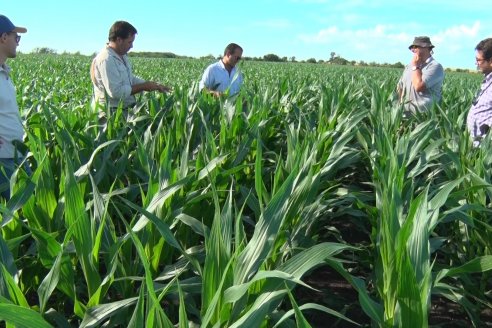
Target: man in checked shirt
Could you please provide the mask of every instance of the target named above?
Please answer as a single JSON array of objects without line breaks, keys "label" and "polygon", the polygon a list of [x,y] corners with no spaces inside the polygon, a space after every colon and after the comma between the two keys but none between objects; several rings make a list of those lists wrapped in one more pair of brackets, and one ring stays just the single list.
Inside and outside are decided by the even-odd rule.
[{"label": "man in checked shirt", "polygon": [[481,140],[488,132],[492,123],[492,71],[492,38],[488,38],[479,42],[476,47],[476,61],[477,69],[481,71],[484,75],[484,79],[480,89],[474,99],[467,117],[467,126],[473,141],[474,146],[478,146]]}]

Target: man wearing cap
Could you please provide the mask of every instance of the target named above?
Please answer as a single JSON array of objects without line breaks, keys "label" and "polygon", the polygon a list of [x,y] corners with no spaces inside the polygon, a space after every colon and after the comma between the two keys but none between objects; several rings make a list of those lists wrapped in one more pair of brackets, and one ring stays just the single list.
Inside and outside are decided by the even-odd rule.
[{"label": "man wearing cap", "polygon": [[[10,77],[10,67],[6,64],[7,58],[16,58],[16,49],[19,44],[21,36],[18,34],[27,32],[26,28],[20,27],[16,27],[5,15],[0,15],[0,114],[0,195],[7,199],[10,199],[10,179],[14,171],[22,161],[22,154],[16,149],[15,142],[22,142],[24,134],[24,130],[16,98],[16,90]],[[28,165],[25,165],[26,170]]]},{"label": "man wearing cap", "polygon": [[487,38],[478,43],[475,49],[475,60],[478,70],[485,75],[480,90],[478,90],[467,117],[467,124],[468,130],[473,140],[474,146],[478,146],[481,140],[489,131],[492,124],[492,43],[492,38]]},{"label": "man wearing cap", "polygon": [[134,106],[136,102],[135,94],[145,91],[156,91],[165,92],[170,91],[170,88],[161,84],[151,81],[144,80],[133,75],[132,71],[132,67],[127,55],[128,51],[132,48],[137,32],[136,28],[126,21],[117,21],[111,27],[109,32],[108,43],[94,59],[91,66],[91,77],[94,87],[94,105],[98,103],[104,106],[107,102],[110,108],[116,108],[121,104],[123,108],[128,108]]},{"label": "man wearing cap", "polygon": [[413,54],[411,61],[406,67],[398,83],[397,88],[401,102],[404,106],[406,114],[413,113],[430,109],[435,103],[439,103],[441,99],[442,86],[444,78],[444,68],[432,57],[434,45],[431,42],[429,37],[425,36],[415,37],[413,43],[408,47]]}]

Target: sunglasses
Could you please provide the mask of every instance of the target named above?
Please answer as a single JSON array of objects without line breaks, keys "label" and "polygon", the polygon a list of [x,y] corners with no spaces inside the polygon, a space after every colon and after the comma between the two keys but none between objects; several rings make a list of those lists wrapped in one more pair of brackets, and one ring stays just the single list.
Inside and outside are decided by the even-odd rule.
[{"label": "sunglasses", "polygon": [[[16,44],[17,43],[19,43],[21,39],[21,35],[15,35]],[[6,34],[10,35],[14,34],[14,32],[9,32]]]}]

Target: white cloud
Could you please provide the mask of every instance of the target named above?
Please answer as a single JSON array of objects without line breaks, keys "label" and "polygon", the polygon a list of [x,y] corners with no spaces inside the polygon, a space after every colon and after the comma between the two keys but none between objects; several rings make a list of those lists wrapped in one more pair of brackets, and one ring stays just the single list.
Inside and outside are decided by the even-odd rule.
[{"label": "white cloud", "polygon": [[459,67],[459,65],[468,65],[467,56],[473,57],[473,49],[480,40],[489,36],[482,34],[488,33],[483,22],[476,21],[469,24],[460,24],[448,26],[435,33],[427,33],[435,28],[414,23],[398,24],[380,24],[365,28],[356,29],[342,28],[337,25],[330,26],[310,34],[299,34],[297,38],[299,42],[304,44],[307,49],[316,49],[321,47],[325,51],[334,51],[347,59],[393,63],[399,61],[406,62],[409,58],[408,46],[416,35],[428,35],[436,47],[436,56],[447,67]]},{"label": "white cloud", "polygon": [[315,34],[301,34],[297,37],[306,44],[326,44],[334,42],[343,41],[349,43],[364,44],[371,45],[388,43],[383,41],[395,41],[399,42],[408,41],[408,34],[404,33],[395,33],[390,31],[394,29],[394,27],[390,25],[383,25],[379,24],[369,29],[349,30],[341,30],[336,26],[332,26],[321,30]]},{"label": "white cloud", "polygon": [[[341,42],[346,42],[348,47],[351,43],[357,48],[370,48],[376,45],[385,45],[396,46],[400,44],[404,46],[413,39],[414,35],[420,35],[419,31],[428,29],[423,26],[418,26],[414,24],[402,26],[379,24],[369,28],[352,30],[350,29],[341,29],[336,26],[331,26],[321,30],[314,34],[300,34],[297,38],[306,44],[329,44]],[[464,39],[469,40],[477,41],[479,33],[481,29],[481,23],[477,21],[471,25],[467,25],[463,24],[449,27],[433,35],[429,35],[433,43],[437,45],[455,44]],[[418,32],[409,34],[409,30]]]},{"label": "white cloud", "polygon": [[476,39],[479,33],[481,24],[478,20],[471,26],[467,26],[463,24],[456,26],[452,26],[439,33],[434,36],[436,43],[439,42],[444,44],[448,41],[452,41],[457,40],[464,38],[471,38]]}]

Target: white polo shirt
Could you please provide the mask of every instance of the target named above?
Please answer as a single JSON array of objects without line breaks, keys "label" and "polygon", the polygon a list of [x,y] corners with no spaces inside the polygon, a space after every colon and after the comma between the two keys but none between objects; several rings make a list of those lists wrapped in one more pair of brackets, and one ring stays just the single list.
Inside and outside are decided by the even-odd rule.
[{"label": "white polo shirt", "polygon": [[229,88],[229,95],[233,95],[239,93],[241,86],[243,82],[243,77],[241,72],[237,68],[237,66],[233,67],[231,73],[228,72],[223,63],[221,59],[219,61],[208,66],[204,72],[199,85],[199,89],[200,91],[205,87],[210,90],[214,91],[223,92]]}]

